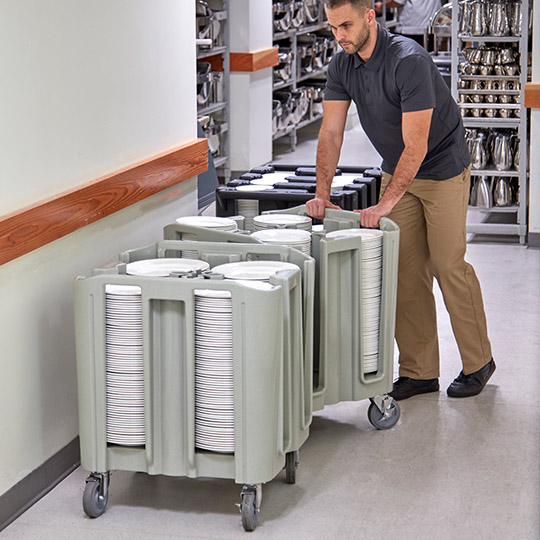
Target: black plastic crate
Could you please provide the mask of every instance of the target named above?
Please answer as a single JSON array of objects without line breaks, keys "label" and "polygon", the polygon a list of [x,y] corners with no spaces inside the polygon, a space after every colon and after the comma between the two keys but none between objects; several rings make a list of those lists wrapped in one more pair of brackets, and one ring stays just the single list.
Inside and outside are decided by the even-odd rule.
[{"label": "black plastic crate", "polygon": [[[255,199],[259,201],[259,213],[266,211],[277,210],[281,210],[304,204],[313,198],[314,194],[302,189],[274,189],[262,191],[238,191],[235,187],[219,187],[216,191],[216,216],[223,217],[238,215],[236,204],[237,200]],[[358,194],[356,190],[339,190],[331,193],[330,201],[345,210],[351,211],[358,208]]]}]

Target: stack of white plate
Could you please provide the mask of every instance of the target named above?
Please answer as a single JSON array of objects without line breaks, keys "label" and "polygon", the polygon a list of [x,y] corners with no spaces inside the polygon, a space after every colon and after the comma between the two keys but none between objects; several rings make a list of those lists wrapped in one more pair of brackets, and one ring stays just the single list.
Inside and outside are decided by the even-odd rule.
[{"label": "stack of white plate", "polygon": [[126,265],[126,270],[127,274],[140,276],[155,277],[166,277],[173,273],[183,273],[195,271],[203,271],[209,269],[209,263],[199,260],[191,260],[179,258],[162,258],[160,259],[147,259],[133,262]]},{"label": "stack of white plate", "polygon": [[344,175],[334,176],[331,186],[331,191],[343,190],[344,186],[353,183],[354,178],[358,177],[358,175],[348,174],[342,174]]},{"label": "stack of white plate", "polygon": [[285,178],[279,179],[275,179],[267,178],[263,177],[258,179],[251,180],[250,184],[259,186],[264,185],[274,186],[278,183],[288,183],[288,180],[285,180]]},{"label": "stack of white plate", "polygon": [[275,185],[276,183],[289,182],[285,179],[293,174],[289,171],[290,172],[279,172],[269,173],[262,175],[262,177],[257,179],[251,180],[251,184],[256,185]]},{"label": "stack of white plate", "polygon": [[270,277],[282,270],[298,270],[298,266],[291,263],[279,261],[242,261],[240,262],[228,263],[214,267],[211,272],[222,273],[226,279],[239,280],[247,280],[268,281]]},{"label": "stack of white plate", "polygon": [[[193,226],[231,232],[237,232],[237,225],[235,221],[228,218],[208,216],[188,216],[176,219],[176,223],[183,225]],[[198,252],[193,250],[182,251],[182,258],[195,259],[199,258]],[[190,233],[182,233],[181,239],[187,241],[196,241],[197,237],[196,234]]]},{"label": "stack of white plate", "polygon": [[[237,213],[245,217],[244,226],[245,230],[252,232],[253,230],[253,218],[259,214],[259,203],[258,199],[239,199],[237,202]],[[236,189],[241,192],[250,192],[263,191],[272,189],[272,185],[251,185],[238,186]]]},{"label": "stack of white plate", "polygon": [[195,444],[198,448],[218,452],[234,452],[234,402],[232,308],[231,292],[227,291],[211,290],[195,290]]},{"label": "stack of white plate", "polygon": [[265,229],[253,233],[250,235],[265,244],[278,245],[283,246],[292,247],[297,249],[306,255],[310,256],[311,252],[311,233],[305,230],[297,229]]},{"label": "stack of white plate", "polygon": [[346,229],[327,233],[326,238],[339,238],[357,236],[362,236],[362,260],[361,264],[362,276],[362,335],[364,358],[364,373],[371,373],[377,371],[379,362],[378,353],[382,283],[382,250],[383,232],[375,229]]},{"label": "stack of white plate", "polygon": [[106,435],[108,443],[130,446],[139,446],[145,444],[144,374],[143,365],[142,306],[140,287],[108,284],[106,288]]},{"label": "stack of white plate", "polygon": [[264,214],[253,218],[253,225],[254,231],[258,231],[268,229],[278,229],[282,228],[299,229],[308,231],[312,231],[312,220],[310,217],[291,214]]}]

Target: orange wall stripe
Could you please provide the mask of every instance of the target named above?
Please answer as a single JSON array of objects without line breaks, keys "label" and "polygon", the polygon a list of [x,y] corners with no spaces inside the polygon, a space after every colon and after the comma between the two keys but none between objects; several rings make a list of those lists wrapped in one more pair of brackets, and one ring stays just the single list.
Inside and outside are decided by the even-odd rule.
[{"label": "orange wall stripe", "polygon": [[525,88],[525,95],[524,104],[526,108],[540,108],[540,84],[534,83],[526,83]]},{"label": "orange wall stripe", "polygon": [[0,265],[8,262],[129,206],[205,171],[208,167],[207,150],[207,139],[197,139],[189,143],[71,190],[8,215],[0,216]]},{"label": "orange wall stripe", "polygon": [[278,47],[271,47],[271,48],[253,52],[245,53],[230,53],[230,70],[233,72],[252,72],[257,71],[278,65]]}]

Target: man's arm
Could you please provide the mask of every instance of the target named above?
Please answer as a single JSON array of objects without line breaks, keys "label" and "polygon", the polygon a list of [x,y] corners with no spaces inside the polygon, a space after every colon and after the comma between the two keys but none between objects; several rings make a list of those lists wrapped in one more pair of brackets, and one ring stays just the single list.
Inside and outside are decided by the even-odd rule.
[{"label": "man's arm", "polygon": [[330,202],[331,183],[334,177],[340,154],[347,115],[350,101],[323,101],[323,119],[321,128],[319,133],[316,164],[317,178],[317,184],[315,198],[307,202],[306,207],[308,214],[315,218],[320,219],[324,218],[325,208],[340,208]]},{"label": "man's arm", "polygon": [[361,214],[361,226],[374,228],[378,226],[380,217],[388,215],[407,190],[415,177],[427,153],[428,139],[433,109],[427,109],[421,111],[407,112],[402,114],[402,135],[405,146],[397,165],[391,181],[387,187],[385,192],[378,204],[364,210],[358,210]]}]

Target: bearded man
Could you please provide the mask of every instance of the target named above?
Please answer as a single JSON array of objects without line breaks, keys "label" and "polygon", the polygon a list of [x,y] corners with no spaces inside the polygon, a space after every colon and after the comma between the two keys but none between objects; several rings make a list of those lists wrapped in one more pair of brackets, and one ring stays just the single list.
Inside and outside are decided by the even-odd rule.
[{"label": "bearded man", "polygon": [[377,205],[360,211],[362,227],[377,227],[382,216],[387,216],[400,226],[400,241],[396,325],[396,339],[399,350],[399,375],[390,394],[396,400],[439,390],[439,352],[433,278],[439,283],[460,353],[463,369],[446,391],[450,397],[469,397],[480,393],[495,370],[479,282],[472,266],[465,261],[466,243],[466,219],[470,180],[470,159],[460,112],[439,72],[426,51],[413,40],[391,33],[377,23],[371,0],[328,0],[325,7],[330,28],[343,50],[336,54],[329,65],[324,100],[323,119],[318,141],[317,160],[317,186],[315,198],[307,203],[307,211],[313,217],[322,219],[326,208],[336,206],[329,202],[331,184],[339,158],[350,101],[355,102],[361,124],[366,134],[383,159],[381,195]]}]

